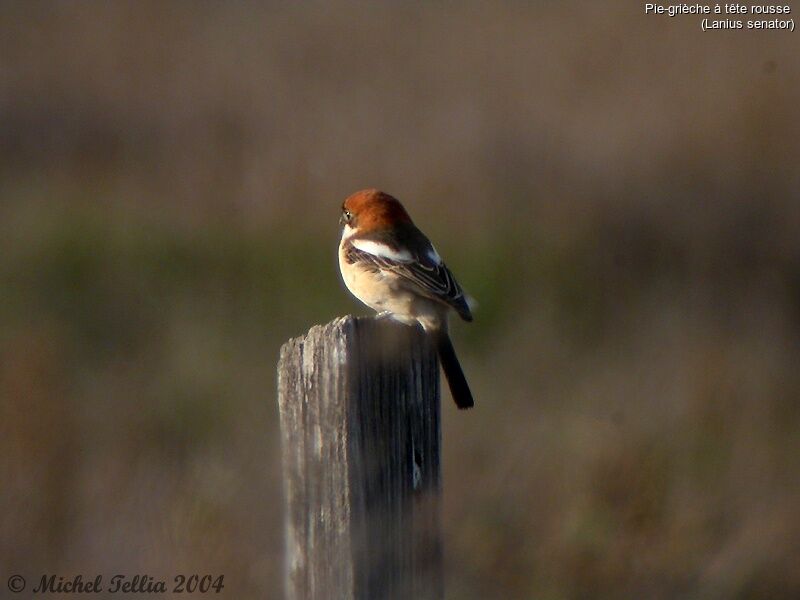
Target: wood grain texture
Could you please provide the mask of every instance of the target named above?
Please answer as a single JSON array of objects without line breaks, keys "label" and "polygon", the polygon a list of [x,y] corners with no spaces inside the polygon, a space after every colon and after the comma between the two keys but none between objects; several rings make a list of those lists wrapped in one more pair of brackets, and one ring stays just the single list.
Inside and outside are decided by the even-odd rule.
[{"label": "wood grain texture", "polygon": [[346,317],[312,328],[306,336],[290,340],[282,347],[278,369],[279,402],[286,504],[287,599],[439,599],[443,597],[440,510],[441,482],[440,455],[441,433],[438,365],[435,353],[420,330],[386,320]]}]

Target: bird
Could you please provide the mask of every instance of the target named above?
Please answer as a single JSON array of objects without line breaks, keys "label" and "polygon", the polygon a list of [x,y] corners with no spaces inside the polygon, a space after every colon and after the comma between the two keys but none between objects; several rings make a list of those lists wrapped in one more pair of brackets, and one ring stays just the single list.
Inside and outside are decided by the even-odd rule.
[{"label": "bird", "polygon": [[420,325],[435,347],[454,401],[459,410],[474,407],[474,400],[448,332],[448,314],[452,310],[465,321],[471,322],[473,299],[465,293],[430,241],[416,226],[398,199],[377,189],[365,189],[352,194],[343,202],[340,223],[343,227],[338,254],[341,276],[349,291],[360,301],[377,312],[379,318],[387,317],[408,325]]}]

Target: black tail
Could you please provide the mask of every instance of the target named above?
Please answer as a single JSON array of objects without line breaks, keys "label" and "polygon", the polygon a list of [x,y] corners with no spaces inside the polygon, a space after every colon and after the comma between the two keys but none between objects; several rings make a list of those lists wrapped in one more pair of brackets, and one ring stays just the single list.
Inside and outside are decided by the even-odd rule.
[{"label": "black tail", "polygon": [[447,332],[445,331],[438,331],[433,336],[440,362],[449,385],[452,397],[459,409],[466,409],[474,406],[474,401],[470,389],[455,352],[454,348]]}]

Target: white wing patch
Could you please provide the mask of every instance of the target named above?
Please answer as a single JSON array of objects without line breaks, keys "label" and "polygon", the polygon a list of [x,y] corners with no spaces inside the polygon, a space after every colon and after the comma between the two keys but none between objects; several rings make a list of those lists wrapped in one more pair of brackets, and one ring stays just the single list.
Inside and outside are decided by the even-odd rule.
[{"label": "white wing patch", "polygon": [[470,311],[475,311],[477,308],[479,304],[477,300],[473,297],[467,294],[464,294],[465,300]]},{"label": "white wing patch", "polygon": [[354,247],[364,252],[380,257],[400,262],[410,262],[413,258],[410,252],[406,250],[396,250],[385,244],[371,240],[355,239],[350,241]]},{"label": "white wing patch", "polygon": [[431,243],[431,247],[427,254],[429,258],[433,261],[434,264],[439,265],[442,263],[442,260],[432,244]]}]

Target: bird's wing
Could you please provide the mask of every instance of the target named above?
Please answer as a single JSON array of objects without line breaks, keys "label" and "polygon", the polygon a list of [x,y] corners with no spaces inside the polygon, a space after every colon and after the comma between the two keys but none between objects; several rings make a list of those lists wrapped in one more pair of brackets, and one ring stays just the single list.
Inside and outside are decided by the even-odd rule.
[{"label": "bird's wing", "polygon": [[385,271],[395,274],[406,284],[423,295],[450,305],[466,320],[472,319],[464,292],[450,271],[432,247],[424,256],[416,256],[407,250],[397,250],[381,242],[357,240],[345,245],[345,259],[352,264],[356,262],[369,269],[376,271]]}]

